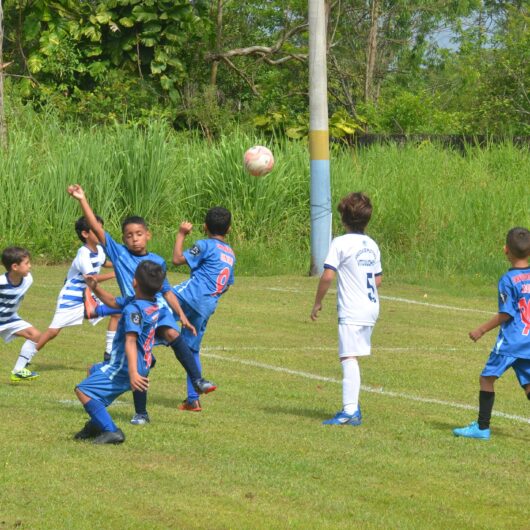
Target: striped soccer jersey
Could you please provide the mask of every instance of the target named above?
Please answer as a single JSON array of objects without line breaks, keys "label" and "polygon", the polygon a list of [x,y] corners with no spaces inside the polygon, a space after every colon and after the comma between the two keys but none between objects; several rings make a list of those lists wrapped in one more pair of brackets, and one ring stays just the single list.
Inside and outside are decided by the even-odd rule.
[{"label": "striped soccer jersey", "polygon": [[24,277],[19,285],[14,285],[10,283],[7,273],[0,275],[0,326],[21,320],[17,313],[17,311],[23,299],[25,294],[33,283],[33,279],[30,273],[25,277]]},{"label": "striped soccer jersey", "polygon": [[79,305],[83,303],[83,292],[86,287],[86,283],[82,275],[95,275],[99,274],[101,267],[106,260],[105,253],[101,245],[97,245],[97,252],[93,252],[85,246],[80,247],[76,255],[68,272],[64,285],[59,294],[57,304],[57,309],[68,309]]}]

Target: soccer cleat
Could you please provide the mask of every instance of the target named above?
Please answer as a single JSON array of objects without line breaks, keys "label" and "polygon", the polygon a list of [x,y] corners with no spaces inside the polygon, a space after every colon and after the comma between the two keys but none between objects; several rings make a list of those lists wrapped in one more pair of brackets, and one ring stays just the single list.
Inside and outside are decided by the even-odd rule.
[{"label": "soccer cleat", "polygon": [[342,411],[337,412],[333,418],[325,420],[321,423],[324,425],[346,425],[357,426],[361,425],[362,417],[360,407],[358,407],[357,411],[353,414],[350,415],[341,410]]},{"label": "soccer cleat", "polygon": [[101,429],[92,422],[88,420],[83,428],[83,429],[74,435],[74,440],[84,440],[94,438],[102,433]]},{"label": "soccer cleat", "polygon": [[39,374],[31,371],[25,368],[18,371],[12,371],[10,378],[11,383],[18,383],[22,381],[26,381],[35,379],[39,377]]},{"label": "soccer cleat", "polygon": [[217,387],[214,383],[204,379],[204,377],[193,382],[193,385],[196,391],[200,394],[206,394],[214,391]]},{"label": "soccer cleat", "polygon": [[189,411],[198,412],[202,411],[202,408],[200,403],[199,400],[191,400],[185,399],[178,407],[179,410],[185,411]]},{"label": "soccer cleat", "polygon": [[98,435],[93,441],[94,444],[122,444],[125,440],[125,436],[123,432],[118,428],[116,432],[109,431],[105,431]]},{"label": "soccer cleat", "polygon": [[83,291],[84,313],[84,318],[89,319],[98,318],[96,311],[97,306],[98,308],[98,304],[93,296],[91,291],[88,287]]},{"label": "soccer cleat", "polygon": [[465,427],[453,429],[453,434],[458,437],[475,438],[477,439],[488,440],[490,439],[490,429],[480,429],[477,421],[472,423]]},{"label": "soccer cleat", "polygon": [[147,413],[145,414],[135,414],[131,420],[130,421],[131,424],[136,425],[144,425],[148,423],[150,423],[150,419]]}]

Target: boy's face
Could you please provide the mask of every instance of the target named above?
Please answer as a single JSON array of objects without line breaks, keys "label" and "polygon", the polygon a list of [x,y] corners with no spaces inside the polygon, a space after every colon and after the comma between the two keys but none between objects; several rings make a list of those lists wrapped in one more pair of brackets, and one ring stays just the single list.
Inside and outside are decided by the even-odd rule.
[{"label": "boy's face", "polygon": [[90,246],[95,247],[99,242],[99,241],[95,233],[91,230],[87,231],[83,231],[82,234],[85,239],[85,243],[89,245]]},{"label": "boy's face", "polygon": [[151,237],[149,230],[148,231],[144,225],[132,223],[125,226],[123,230],[123,241],[128,250],[135,254],[140,255],[146,253],[147,243]]},{"label": "boy's face", "polygon": [[30,273],[31,269],[31,263],[29,257],[24,257],[21,262],[17,264],[16,263],[11,266],[11,270],[22,277],[25,277]]}]

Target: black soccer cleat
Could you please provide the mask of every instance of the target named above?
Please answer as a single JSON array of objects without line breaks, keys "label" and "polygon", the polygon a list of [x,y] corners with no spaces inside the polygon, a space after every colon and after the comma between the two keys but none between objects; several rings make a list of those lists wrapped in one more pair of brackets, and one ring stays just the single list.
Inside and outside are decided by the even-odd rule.
[{"label": "black soccer cleat", "polygon": [[108,431],[103,432],[93,440],[93,444],[122,444],[125,440],[125,436],[123,432],[118,428],[116,432]]},{"label": "black soccer cleat", "polygon": [[200,394],[206,394],[214,391],[217,387],[214,383],[203,378],[193,381],[193,385],[196,391]]},{"label": "black soccer cleat", "polygon": [[83,429],[74,435],[74,440],[84,440],[94,438],[101,434],[101,429],[89,420],[83,428]]}]

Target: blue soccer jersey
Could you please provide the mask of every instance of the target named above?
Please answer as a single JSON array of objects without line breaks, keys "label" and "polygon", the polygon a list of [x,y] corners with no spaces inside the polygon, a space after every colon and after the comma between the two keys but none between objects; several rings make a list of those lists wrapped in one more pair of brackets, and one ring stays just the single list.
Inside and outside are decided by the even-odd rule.
[{"label": "blue soccer jersey", "polygon": [[122,315],[120,319],[112,347],[111,358],[108,364],[104,364],[100,369],[111,379],[121,372],[128,372],[128,365],[125,350],[126,333],[135,333],[137,337],[137,368],[140,375],[147,376],[152,362],[152,351],[159,314],[159,308],[155,301],[140,300],[130,297],[119,297],[115,299],[122,309]]},{"label": "blue soccer jersey", "polygon": [[224,242],[212,238],[198,241],[189,249],[185,250],[183,254],[191,270],[190,279],[172,288],[179,300],[185,300],[199,314],[207,317],[215,311],[219,298],[234,282],[234,274],[235,256],[231,247]]},{"label": "blue soccer jersey", "polygon": [[498,311],[509,315],[511,318],[501,325],[493,353],[519,358],[530,359],[530,268],[518,269],[514,268],[505,273],[498,282]]},{"label": "blue soccer jersey", "polygon": [[[103,247],[108,258],[113,264],[117,282],[119,286],[122,295],[128,297],[134,296],[133,281],[137,266],[144,260],[150,260],[162,266],[165,273],[167,269],[165,261],[161,256],[150,252],[143,255],[136,255],[130,252],[125,245],[117,243],[107,231],[106,234],[106,243]],[[171,287],[166,277],[162,286],[161,292],[164,293],[170,290]]]}]

